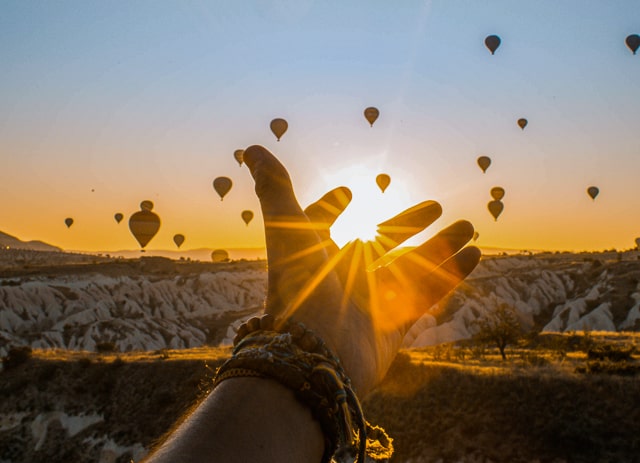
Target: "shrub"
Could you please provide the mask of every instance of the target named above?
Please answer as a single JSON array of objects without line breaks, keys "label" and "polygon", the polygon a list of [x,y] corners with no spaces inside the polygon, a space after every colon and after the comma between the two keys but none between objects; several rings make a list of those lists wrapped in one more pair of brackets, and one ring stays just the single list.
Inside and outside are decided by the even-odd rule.
[{"label": "shrub", "polygon": [[523,362],[527,365],[534,367],[540,367],[548,365],[550,362],[545,357],[532,352],[526,352],[521,354],[521,358]]},{"label": "shrub", "polygon": [[30,360],[32,356],[32,348],[29,346],[19,346],[10,348],[6,356],[2,360],[3,365],[5,369],[13,368],[23,364]]},{"label": "shrub", "polygon": [[493,344],[499,349],[502,359],[506,361],[506,355],[505,350],[507,345],[512,345],[518,342],[522,336],[522,330],[515,309],[505,304],[501,304],[473,322],[477,330],[473,337],[477,343]]},{"label": "shrub", "polygon": [[626,362],[617,362],[615,363],[607,361],[589,361],[584,365],[578,366],[575,371],[578,373],[587,374],[603,374],[625,376],[634,376],[640,374],[640,365]]},{"label": "shrub", "polygon": [[82,367],[82,368],[86,368],[89,367],[92,363],[92,359],[88,357],[82,357],[77,360],[78,365]]},{"label": "shrub", "polygon": [[589,348],[587,352],[587,356],[589,360],[608,360],[614,362],[623,362],[632,360],[632,355],[635,347],[628,345],[602,344],[604,345],[599,345]]},{"label": "shrub", "polygon": [[100,342],[96,344],[96,351],[99,353],[104,353],[115,352],[116,350],[116,346],[114,342]]}]

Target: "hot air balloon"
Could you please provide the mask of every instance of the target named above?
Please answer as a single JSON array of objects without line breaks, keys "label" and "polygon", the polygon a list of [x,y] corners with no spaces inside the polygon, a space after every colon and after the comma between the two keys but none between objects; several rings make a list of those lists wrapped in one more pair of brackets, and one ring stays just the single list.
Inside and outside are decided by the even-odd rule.
[{"label": "hot air balloon", "polygon": [[140,209],[143,210],[152,211],[154,206],[154,204],[152,201],[148,200],[145,200],[140,203]]},{"label": "hot air balloon", "polygon": [[185,239],[184,235],[180,234],[176,234],[175,236],[174,234],[173,240],[177,247],[180,248],[180,247],[183,243]]},{"label": "hot air balloon", "polygon": [[74,222],[74,219],[72,218],[66,218],[64,222],[66,224],[67,228],[70,228]]},{"label": "hot air balloon", "polygon": [[276,137],[278,142],[280,139],[287,130],[288,128],[288,124],[286,120],[280,118],[276,118],[271,121],[270,126],[271,130]]},{"label": "hot air balloon", "polygon": [[628,36],[627,36],[625,40],[626,44],[631,51],[635,55],[639,47],[640,49],[640,36],[637,34],[632,34]]},{"label": "hot air balloon", "polygon": [[488,48],[492,55],[493,55],[499,46],[501,42],[501,40],[499,36],[495,35],[490,35],[486,37],[484,42],[486,47]]},{"label": "hot air balloon", "polygon": [[129,220],[129,227],[131,232],[139,243],[143,249],[157,233],[160,227],[160,217],[152,211],[143,209],[133,214]]},{"label": "hot air balloon", "polygon": [[389,175],[383,173],[376,176],[376,182],[381,191],[384,193],[386,189],[389,185],[391,180]]},{"label": "hot air balloon", "polygon": [[243,158],[244,150],[240,149],[234,151],[234,157],[240,166],[241,166],[243,162]]},{"label": "hot air balloon", "polygon": [[487,173],[486,172],[491,163],[491,159],[489,157],[485,156],[482,156],[478,157],[477,162],[478,166],[482,169],[483,173]]},{"label": "hot air balloon", "polygon": [[477,240],[479,237],[479,232],[475,231],[474,230],[473,241],[477,241]]},{"label": "hot air balloon", "polygon": [[229,256],[227,250],[217,249],[213,251],[212,250],[211,257],[212,261],[215,262],[225,262],[229,261]]},{"label": "hot air balloon", "polygon": [[496,221],[499,216],[502,212],[504,208],[504,207],[503,203],[499,200],[494,200],[489,202],[487,206],[489,211]]},{"label": "hot air balloon", "polygon": [[117,223],[120,223],[124,217],[122,213],[117,213],[114,215],[114,219],[115,219]]},{"label": "hot air balloon", "polygon": [[505,190],[501,187],[493,187],[490,192],[491,195],[493,199],[498,201],[502,199],[503,198],[505,194]]},{"label": "hot air balloon", "polygon": [[213,182],[213,186],[215,190],[219,195],[222,201],[224,197],[230,190],[232,186],[232,182],[230,178],[226,177],[217,177]]},{"label": "hot air balloon", "polygon": [[587,188],[587,192],[588,194],[594,201],[597,196],[598,196],[599,192],[599,188],[594,186],[591,186]]},{"label": "hot air balloon", "polygon": [[519,118],[517,122],[518,125],[523,131],[526,126],[527,126],[528,123],[527,119],[523,118]]},{"label": "hot air balloon", "polygon": [[254,216],[254,213],[250,210],[244,210],[243,212],[242,210],[241,216],[246,225],[247,225],[250,223]]},{"label": "hot air balloon", "polygon": [[364,110],[364,115],[366,119],[370,124],[371,128],[377,119],[379,116],[379,111],[377,108],[373,107],[369,107]]}]

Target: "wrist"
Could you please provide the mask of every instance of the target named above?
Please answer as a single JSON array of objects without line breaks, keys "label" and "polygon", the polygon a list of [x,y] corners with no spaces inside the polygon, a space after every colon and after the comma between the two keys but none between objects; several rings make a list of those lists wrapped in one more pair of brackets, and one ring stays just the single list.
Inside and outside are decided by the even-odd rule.
[{"label": "wrist", "polygon": [[[313,417],[320,423],[325,443],[322,461],[328,463],[338,448],[357,455],[357,462],[363,462],[367,445],[367,429],[369,425],[364,418],[360,404],[340,361],[317,335],[302,324],[287,320],[282,322],[267,314],[261,317],[254,317],[241,326],[235,339],[233,356],[218,369],[214,383],[215,388],[231,379],[242,377],[260,377],[271,378],[292,391],[299,402],[309,408]],[[377,438],[376,447],[390,456],[392,452],[391,440],[383,431],[384,439]]]}]

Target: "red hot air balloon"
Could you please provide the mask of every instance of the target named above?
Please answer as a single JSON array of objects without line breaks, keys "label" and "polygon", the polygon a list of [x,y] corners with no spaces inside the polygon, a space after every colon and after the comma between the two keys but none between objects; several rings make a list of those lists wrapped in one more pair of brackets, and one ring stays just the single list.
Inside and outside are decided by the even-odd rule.
[{"label": "red hot air balloon", "polygon": [[496,35],[490,35],[486,37],[484,42],[486,46],[493,56],[497,49],[500,45],[501,41],[500,37]]},{"label": "red hot air balloon", "polygon": [[482,156],[478,157],[477,162],[478,166],[482,169],[483,173],[486,173],[486,171],[491,164],[491,160],[489,157],[485,156]]},{"label": "red hot air balloon", "polygon": [[213,182],[213,187],[220,197],[221,201],[222,201],[225,195],[229,192],[232,187],[232,182],[230,178],[226,177],[217,177]]},{"label": "red hot air balloon", "polygon": [[160,217],[152,211],[143,209],[133,214],[129,220],[129,227],[131,232],[143,249],[157,233],[160,227]]},{"label": "red hot air balloon", "polygon": [[391,180],[391,179],[389,175],[383,173],[376,176],[376,182],[383,194],[389,185]]},{"label": "red hot air balloon", "polygon": [[286,120],[281,118],[276,118],[271,121],[270,126],[272,132],[276,137],[278,142],[280,139],[288,129],[288,124]]}]

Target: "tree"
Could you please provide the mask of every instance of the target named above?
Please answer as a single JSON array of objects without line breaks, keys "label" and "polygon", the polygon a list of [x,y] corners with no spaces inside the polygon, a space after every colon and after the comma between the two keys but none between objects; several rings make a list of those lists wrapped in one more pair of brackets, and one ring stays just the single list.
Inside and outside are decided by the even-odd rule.
[{"label": "tree", "polygon": [[499,306],[482,316],[473,323],[478,327],[474,339],[479,342],[497,345],[503,360],[506,360],[505,349],[507,345],[516,343],[520,338],[522,334],[522,330],[515,310],[507,304],[500,304]]}]

